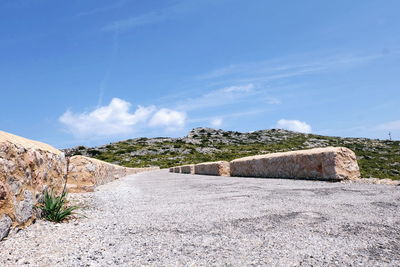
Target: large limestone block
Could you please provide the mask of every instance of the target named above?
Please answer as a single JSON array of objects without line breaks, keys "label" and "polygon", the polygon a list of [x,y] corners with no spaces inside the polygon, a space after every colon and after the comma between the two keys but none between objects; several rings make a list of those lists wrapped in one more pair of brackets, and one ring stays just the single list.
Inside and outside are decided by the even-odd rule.
[{"label": "large limestone block", "polygon": [[218,161],[216,162],[208,162],[204,163],[196,164],[194,168],[194,173],[197,174],[205,175],[224,176],[230,176],[230,169],[229,162],[223,161]]},{"label": "large limestone block", "polygon": [[181,173],[188,174],[194,174],[194,167],[195,165],[193,164],[191,165],[187,165],[181,166]]},{"label": "large limestone block", "polygon": [[358,179],[360,175],[359,169],[356,158],[355,153],[348,148],[340,147],[327,147],[325,148],[317,148],[313,149],[269,154],[247,157],[234,160],[230,162],[230,166],[231,176],[261,177],[280,178],[315,179],[328,180],[337,180]]},{"label": "large limestone block", "polygon": [[58,155],[63,154],[61,151],[47,144],[37,141],[28,139],[15,135],[1,131],[0,132],[0,143],[10,143],[28,150],[31,149],[38,151],[51,152]]},{"label": "large limestone block", "polygon": [[64,154],[52,146],[4,132],[0,131],[0,234],[0,240],[6,236],[10,227],[24,227],[30,224],[35,218],[34,206],[41,199],[46,188],[51,188],[57,191],[61,191],[63,186],[66,172],[66,160]]},{"label": "large limestone block", "polygon": [[99,160],[83,156],[74,156],[70,158],[69,166],[68,179],[68,192],[84,192],[93,191],[95,187],[112,181],[128,175],[135,174],[141,172],[147,171],[158,170],[160,167],[142,168],[128,168],[109,163]]}]

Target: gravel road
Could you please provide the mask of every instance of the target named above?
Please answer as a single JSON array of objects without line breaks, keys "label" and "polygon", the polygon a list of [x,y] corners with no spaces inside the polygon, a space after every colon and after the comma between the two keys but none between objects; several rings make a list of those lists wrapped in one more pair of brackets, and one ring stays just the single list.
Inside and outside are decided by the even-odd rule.
[{"label": "gravel road", "polygon": [[261,265],[276,266],[400,266],[400,186],[386,185],[352,184],[276,179],[235,178],[177,174],[173,174],[162,170],[132,175],[100,187],[95,192],[79,195],[90,205],[84,212],[87,217],[61,224],[39,221],[27,229],[13,234],[6,240],[0,243],[0,266],[19,266],[23,264],[30,266],[149,266],[257,266]]}]

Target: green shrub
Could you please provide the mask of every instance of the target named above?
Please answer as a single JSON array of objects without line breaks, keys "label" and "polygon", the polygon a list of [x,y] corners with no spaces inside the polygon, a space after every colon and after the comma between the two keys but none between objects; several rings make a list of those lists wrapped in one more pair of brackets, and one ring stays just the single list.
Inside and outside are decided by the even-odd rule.
[{"label": "green shrub", "polygon": [[39,206],[43,213],[43,217],[47,220],[55,222],[61,222],[67,219],[71,216],[75,214],[74,211],[80,208],[79,206],[68,206],[67,198],[67,193],[64,189],[61,194],[57,196],[53,191],[49,192],[47,189],[44,194],[44,203]]}]

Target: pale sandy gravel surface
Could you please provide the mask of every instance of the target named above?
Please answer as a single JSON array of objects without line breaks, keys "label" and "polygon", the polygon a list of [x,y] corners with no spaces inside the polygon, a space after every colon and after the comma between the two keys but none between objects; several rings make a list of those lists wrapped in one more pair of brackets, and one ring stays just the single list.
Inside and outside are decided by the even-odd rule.
[{"label": "pale sandy gravel surface", "polygon": [[387,185],[353,184],[274,179],[237,178],[174,174],[162,170],[129,176],[98,188],[97,192],[84,194],[84,202],[91,205],[85,212],[88,217],[63,224],[54,224],[41,221],[30,227],[11,236],[0,244],[0,266],[110,266],[273,266],[400,266],[400,186]]}]

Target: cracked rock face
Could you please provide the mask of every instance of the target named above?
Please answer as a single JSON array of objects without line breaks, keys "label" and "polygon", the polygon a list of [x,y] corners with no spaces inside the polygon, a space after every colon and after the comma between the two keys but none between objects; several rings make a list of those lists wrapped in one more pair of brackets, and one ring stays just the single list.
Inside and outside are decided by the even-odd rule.
[{"label": "cracked rock face", "polygon": [[9,176],[7,180],[7,182],[11,191],[14,195],[18,195],[20,193],[22,185],[22,182],[17,179],[13,176]]},{"label": "cracked rock face", "polygon": [[313,149],[288,152],[276,153],[246,157],[234,160],[230,162],[230,170],[232,176],[259,177],[272,178],[299,178],[308,179],[331,180],[351,180],[360,178],[360,172],[354,152],[347,148],[341,147],[326,147]]},{"label": "cracked rock face", "polygon": [[22,227],[29,225],[35,218],[33,207],[36,203],[36,199],[34,196],[43,194],[43,189],[49,187],[58,190],[62,188],[64,175],[66,170],[66,160],[64,154],[60,151],[46,144],[16,136],[11,134],[0,131],[0,233],[0,240],[8,234],[9,229],[12,225]]},{"label": "cracked rock face", "polygon": [[0,180],[0,201],[2,201],[6,199],[7,195],[7,191],[5,186]]}]

